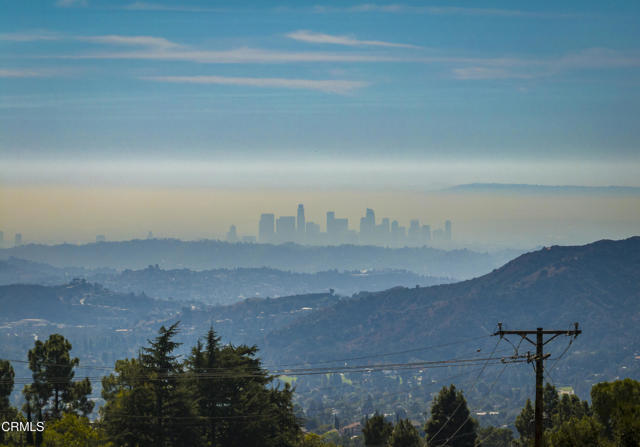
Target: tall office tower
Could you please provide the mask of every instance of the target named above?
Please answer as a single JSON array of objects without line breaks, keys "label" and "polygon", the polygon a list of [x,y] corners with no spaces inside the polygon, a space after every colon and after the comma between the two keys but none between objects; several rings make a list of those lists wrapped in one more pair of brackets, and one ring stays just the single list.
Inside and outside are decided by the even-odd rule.
[{"label": "tall office tower", "polygon": [[147,238],[148,239],[154,239],[154,235],[152,231],[148,231]]},{"label": "tall office tower", "polygon": [[295,240],[296,230],[296,218],[293,216],[280,216],[276,221],[276,237],[279,242],[290,242]]},{"label": "tall office tower", "polygon": [[423,225],[422,228],[422,239],[425,243],[426,242],[431,240],[431,229],[430,225]]},{"label": "tall office tower", "polygon": [[22,245],[22,234],[20,233],[16,233],[14,239],[14,246],[16,247]]},{"label": "tall office tower", "polygon": [[399,225],[399,224],[395,219],[392,223],[391,228],[391,234],[393,242],[397,244],[401,244],[404,243],[405,236],[406,234],[405,230],[406,231],[405,227]]},{"label": "tall office tower", "polygon": [[415,219],[414,219],[410,221],[410,226],[408,231],[408,235],[409,239],[412,244],[419,244],[421,240],[421,232],[419,220]]},{"label": "tall office tower", "polygon": [[307,221],[305,227],[304,242],[307,244],[317,244],[320,240],[320,225],[310,221]]},{"label": "tall office tower", "polygon": [[335,232],[334,226],[335,220],[335,212],[331,211],[326,212],[326,231],[329,236]]},{"label": "tall office tower", "polygon": [[226,241],[232,243],[238,242],[238,238],[236,226],[235,225],[231,225],[228,232],[227,233],[226,237]]},{"label": "tall office tower", "polygon": [[375,232],[375,242],[379,244],[386,244],[389,242],[390,230],[390,223],[389,218],[383,218],[380,224],[376,225]]},{"label": "tall office tower", "polygon": [[317,224],[313,222],[309,221],[310,222],[306,222],[306,227],[305,231],[307,235],[307,236],[311,236],[316,237],[320,232],[320,226]]},{"label": "tall office tower", "polygon": [[106,240],[106,239],[105,235],[99,234],[100,235],[96,235],[96,243],[105,242]]},{"label": "tall office tower", "polygon": [[445,222],[444,235],[445,240],[451,241],[452,239],[452,224],[450,220],[446,220]]},{"label": "tall office tower", "polygon": [[366,242],[371,242],[374,238],[376,225],[375,218],[375,213],[373,209],[367,208],[365,217],[362,217],[360,221],[360,235],[362,240]]},{"label": "tall office tower", "polygon": [[375,224],[375,213],[373,209],[366,208],[366,217],[371,224]]},{"label": "tall office tower", "polygon": [[304,207],[303,203],[298,205],[297,214],[297,233],[301,236],[301,240],[306,230],[306,223],[305,216]]},{"label": "tall office tower", "polygon": [[348,219],[346,218],[338,218],[334,220],[334,225],[335,231],[337,235],[344,236],[348,230]]},{"label": "tall office tower", "polygon": [[259,242],[264,243],[268,243],[273,242],[275,230],[275,218],[274,214],[269,213],[265,214],[261,214],[259,225],[259,231],[258,238]]},{"label": "tall office tower", "polygon": [[435,241],[441,241],[445,240],[445,233],[443,229],[435,229],[432,234],[432,239]]}]

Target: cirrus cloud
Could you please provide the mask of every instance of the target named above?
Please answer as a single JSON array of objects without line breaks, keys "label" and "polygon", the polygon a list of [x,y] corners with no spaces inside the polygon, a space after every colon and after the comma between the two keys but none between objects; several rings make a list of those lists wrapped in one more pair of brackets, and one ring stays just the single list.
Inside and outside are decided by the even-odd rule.
[{"label": "cirrus cloud", "polygon": [[302,89],[321,91],[327,93],[346,94],[370,84],[360,81],[338,80],[321,80],[278,78],[229,77],[219,76],[150,76],[141,78],[141,79],[159,82],[198,84],[248,86],[254,87],[273,88]]},{"label": "cirrus cloud", "polygon": [[359,40],[348,36],[336,35],[332,35],[321,33],[312,32],[307,30],[299,30],[297,31],[286,34],[286,37],[295,40],[309,43],[332,44],[350,46],[372,46],[398,48],[421,48],[415,45],[374,40]]}]

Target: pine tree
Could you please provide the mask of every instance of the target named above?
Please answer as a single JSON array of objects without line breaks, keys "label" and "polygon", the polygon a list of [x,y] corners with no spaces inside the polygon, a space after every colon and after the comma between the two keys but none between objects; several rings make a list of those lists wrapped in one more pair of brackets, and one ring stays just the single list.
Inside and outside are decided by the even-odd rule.
[{"label": "pine tree", "polygon": [[455,386],[451,385],[449,388],[443,387],[433,402],[431,410],[431,417],[426,423],[425,428],[427,444],[436,446],[441,444],[453,447],[474,447],[476,439],[476,422],[470,416],[470,412],[462,392],[456,390]]},{"label": "pine tree", "polygon": [[103,421],[110,439],[116,445],[130,447],[206,446],[245,447],[293,447],[300,438],[300,428],[292,404],[293,391],[288,384],[282,388],[269,386],[273,379],[261,366],[259,359],[255,358],[257,347],[221,345],[212,328],[207,335],[205,345],[198,341],[186,362],[181,363],[173,353],[179,344],[172,340],[177,332],[177,324],[167,328],[161,328],[159,336],[149,342],[149,347],[143,349],[138,359],[116,361],[116,372],[103,380],[102,395],[106,402],[101,411]]},{"label": "pine tree", "polygon": [[155,405],[153,417],[153,437],[156,447],[190,445],[194,436],[189,423],[193,424],[196,417],[189,391],[181,377],[183,366],[172,353],[182,344],[174,341],[178,329],[179,321],[167,328],[162,326],[157,337],[149,342],[150,346],[143,348],[140,359],[146,379],[150,381],[153,390]]},{"label": "pine tree", "polygon": [[151,431],[151,424],[155,409],[153,388],[151,383],[147,381],[147,375],[139,359],[117,360],[114,373],[102,379],[102,396],[106,403],[101,409],[101,417],[108,435],[115,445],[122,446],[153,447],[155,439]]},{"label": "pine tree", "polygon": [[33,348],[28,352],[29,366],[32,372],[33,383],[25,388],[23,392],[29,405],[29,410],[36,414],[37,420],[59,419],[64,412],[76,410],[86,414],[90,413],[93,408],[93,402],[89,401],[87,397],[91,392],[91,385],[89,379],[74,383],[74,369],[79,363],[79,359],[71,357],[70,352],[72,348],[71,343],[59,334],[51,334],[45,342],[37,340]]},{"label": "pine tree", "polygon": [[515,423],[516,429],[518,430],[520,437],[520,445],[527,446],[533,440],[535,433],[535,413],[530,399],[527,399],[525,406],[521,412],[517,417]]},{"label": "pine tree", "polygon": [[[15,374],[12,366],[10,362],[5,360],[0,360],[0,423],[7,421],[11,421],[15,414],[15,410],[11,407],[9,398],[13,390]],[[0,444],[4,442],[5,434],[4,430],[0,430]]]},{"label": "pine tree", "polygon": [[393,426],[391,423],[384,420],[384,416],[379,414],[376,411],[376,414],[367,420],[363,429],[365,446],[370,447],[381,447],[386,446],[388,440],[393,430]]},{"label": "pine tree", "polygon": [[560,401],[557,390],[552,384],[546,383],[543,392],[544,411],[543,414],[543,425],[545,430],[548,430],[552,428],[554,424],[554,420],[558,411],[558,406]]},{"label": "pine tree", "polygon": [[422,440],[418,432],[408,419],[402,419],[396,424],[388,441],[388,447],[421,447],[423,444]]},{"label": "pine tree", "polygon": [[198,412],[204,419],[201,429],[202,435],[209,446],[218,446],[218,434],[217,420],[220,415],[221,395],[220,389],[218,385],[209,375],[213,376],[219,367],[219,343],[220,339],[211,327],[206,335],[206,346],[203,346],[200,340],[198,340],[187,363],[190,370],[193,374],[193,382],[197,398]]}]

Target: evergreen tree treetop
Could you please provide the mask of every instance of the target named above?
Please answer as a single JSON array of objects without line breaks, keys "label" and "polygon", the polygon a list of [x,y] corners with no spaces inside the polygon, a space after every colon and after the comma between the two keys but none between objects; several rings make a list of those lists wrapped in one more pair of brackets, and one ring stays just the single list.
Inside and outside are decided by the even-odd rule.
[{"label": "evergreen tree treetop", "polygon": [[476,439],[476,422],[470,416],[470,412],[468,408],[466,400],[461,392],[453,384],[448,387],[443,387],[433,401],[431,409],[431,417],[425,425],[426,440],[429,446],[434,446],[445,445],[452,447],[474,447]]}]

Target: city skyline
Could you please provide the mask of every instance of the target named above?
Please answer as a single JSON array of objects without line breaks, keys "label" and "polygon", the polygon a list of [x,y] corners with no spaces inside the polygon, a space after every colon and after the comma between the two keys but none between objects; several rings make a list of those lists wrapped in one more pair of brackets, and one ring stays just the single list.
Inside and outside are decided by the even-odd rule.
[{"label": "city skyline", "polygon": [[[334,211],[327,211],[323,232],[320,224],[306,220],[304,205],[298,203],[297,216],[277,216],[273,213],[261,213],[256,234],[240,234],[235,224],[231,224],[225,236],[217,239],[232,243],[242,242],[247,243],[273,243],[277,244],[291,242],[312,245],[360,244],[390,246],[420,246],[432,243],[444,243],[452,241],[452,221],[445,220],[442,228],[434,228],[429,224],[420,224],[419,219],[411,219],[408,227],[400,225],[399,221],[384,217],[377,224],[374,209],[366,208],[366,215],[360,219],[359,230],[349,227],[349,219],[336,217]],[[13,247],[23,246],[22,233],[15,233]],[[96,234],[95,243],[108,242],[106,234]],[[4,232],[0,230],[0,248],[6,248],[4,240]],[[149,229],[146,239],[154,239],[154,233]]]},{"label": "city skyline", "polygon": [[320,224],[306,220],[304,204],[298,204],[296,216],[280,216],[276,218],[275,213],[263,213],[260,217],[257,236],[249,235],[239,237],[236,226],[232,224],[227,234],[226,242],[236,242],[241,240],[245,242],[276,243],[296,242],[303,244],[321,245],[326,244],[359,244],[393,246],[401,246],[406,245],[419,246],[434,242],[452,242],[452,223],[449,219],[444,222],[443,228],[434,228],[433,232],[430,224],[421,224],[419,219],[411,219],[409,227],[403,226],[396,220],[391,221],[389,217],[384,217],[377,223],[374,209],[366,208],[365,216],[360,218],[359,229],[350,228],[348,218],[336,217],[335,211],[327,211],[323,232]]},{"label": "city skyline", "polygon": [[440,227],[447,218],[455,223],[455,247],[485,249],[496,247],[528,248],[542,245],[587,243],[601,238],[620,239],[637,234],[640,228],[640,195],[636,192],[559,188],[547,191],[534,188],[524,189],[503,187],[491,191],[455,190],[427,193],[416,191],[285,191],[188,189],[172,190],[140,189],[128,190],[104,188],[87,188],[81,191],[59,188],[18,190],[10,188],[0,188],[0,203],[8,212],[2,214],[0,230],[4,232],[5,247],[13,241],[15,233],[22,233],[23,243],[86,243],[95,241],[97,235],[103,235],[109,242],[145,238],[151,230],[157,237],[187,240],[210,239],[225,239],[231,225],[235,225],[238,235],[257,235],[257,219],[261,213],[271,212],[279,216],[296,216],[295,203],[305,203],[305,220],[322,226],[322,231],[326,231],[326,210],[334,210],[338,219],[348,219],[352,229],[359,229],[359,222],[366,208],[375,209],[378,216],[394,218],[409,228],[413,219]]}]

